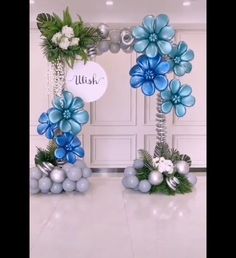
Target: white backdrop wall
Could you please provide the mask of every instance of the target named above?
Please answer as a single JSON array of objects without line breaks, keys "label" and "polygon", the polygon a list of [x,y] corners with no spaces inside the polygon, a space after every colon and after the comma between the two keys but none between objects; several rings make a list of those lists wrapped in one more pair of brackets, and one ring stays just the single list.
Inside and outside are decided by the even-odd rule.
[{"label": "white backdrop wall", "polygon": [[[85,108],[90,114],[90,122],[84,126],[80,137],[86,154],[84,159],[91,168],[118,168],[130,165],[137,156],[137,149],[144,148],[152,153],[156,142],[155,122],[156,102],[156,96],[148,98],[143,96],[140,90],[132,89],[129,84],[129,71],[136,61],[136,53],[126,54],[121,51],[117,54],[107,53],[97,57],[96,61],[101,64],[107,73],[108,79],[108,89],[103,97],[99,100],[90,104],[86,104]],[[184,40],[195,53],[195,59],[192,61],[193,69],[191,73],[180,78],[182,83],[187,83],[193,87],[193,94],[196,98],[196,102],[195,106],[187,109],[187,115],[183,118],[177,118],[171,114],[167,115],[168,137],[168,141],[169,145],[178,149],[183,153],[190,155],[192,159],[192,167],[206,167],[206,31],[202,29],[188,29],[178,29],[176,35],[176,41]],[[41,113],[46,111],[51,105],[52,96],[48,88],[52,87],[49,83],[48,74],[49,76],[48,63],[42,52],[40,45],[41,43],[40,34],[37,29],[31,29],[30,32],[30,165],[34,165],[34,157],[36,153],[36,146],[41,147],[46,147],[48,140],[43,136],[39,136],[36,131],[38,118]]]}]

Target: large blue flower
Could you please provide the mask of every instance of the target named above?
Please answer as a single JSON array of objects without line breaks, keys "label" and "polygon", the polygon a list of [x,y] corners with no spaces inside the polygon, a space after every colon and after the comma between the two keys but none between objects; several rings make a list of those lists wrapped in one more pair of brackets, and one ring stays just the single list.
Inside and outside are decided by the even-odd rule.
[{"label": "large blue flower", "polygon": [[48,139],[52,139],[53,138],[56,131],[58,127],[59,126],[55,123],[51,123],[50,119],[49,121],[48,113],[52,110],[50,109],[49,109],[46,114],[45,112],[41,114],[38,120],[39,124],[40,123],[37,127],[37,130],[38,134],[42,135],[45,134],[45,135]]},{"label": "large blue flower", "polygon": [[65,133],[62,135],[58,135],[60,136],[55,137],[55,141],[58,146],[58,147],[55,151],[55,157],[60,160],[65,160],[70,163],[73,164],[74,164],[77,158],[77,156],[82,158],[83,156],[84,158],[84,150],[81,146],[80,148],[81,143],[79,139],[77,137],[70,133]]},{"label": "large blue flower", "polygon": [[170,86],[170,90],[166,90],[160,93],[163,100],[162,109],[163,113],[169,113],[174,106],[175,110],[175,114],[179,117],[183,117],[186,113],[186,107],[190,107],[194,105],[195,103],[195,97],[191,96],[192,90],[190,86],[186,84],[181,86],[181,84],[179,80],[175,79],[170,82],[169,88]]},{"label": "large blue flower", "polygon": [[169,22],[168,16],[163,14],[159,14],[156,18],[151,15],[146,16],[143,20],[142,26],[138,26],[133,29],[132,34],[136,40],[136,42],[134,45],[134,50],[139,53],[145,52],[148,57],[154,57],[158,54],[165,55],[169,54],[171,52],[172,48],[170,41],[174,37],[175,33],[174,29],[170,26],[168,26]]},{"label": "large blue flower", "polygon": [[62,97],[58,97],[55,99],[53,104],[54,108],[49,112],[49,118],[52,123],[58,123],[58,125],[59,129],[63,132],[70,132],[75,135],[79,133],[82,129],[82,125],[88,122],[89,118],[88,112],[83,109],[84,106],[84,102],[81,98],[77,97],[73,97],[72,93],[68,92],[69,91],[64,91]]},{"label": "large blue flower", "polygon": [[141,86],[142,91],[144,95],[149,96],[153,95],[155,92],[155,90],[162,91],[166,89],[168,85],[168,81],[165,75],[169,70],[170,66],[169,66],[168,62],[162,61],[162,57],[159,55],[153,58],[149,58],[145,55],[142,55],[137,58],[137,64],[131,68],[131,69],[129,73],[131,76],[130,83],[132,88],[137,88]]},{"label": "large blue flower", "polygon": [[186,43],[182,41],[177,45],[175,44],[172,45],[172,50],[169,54],[170,59],[169,62],[171,69],[177,76],[182,76],[186,73],[190,73],[192,69],[192,64],[189,62],[193,60],[194,56],[194,52],[190,49],[188,49],[188,47]]}]

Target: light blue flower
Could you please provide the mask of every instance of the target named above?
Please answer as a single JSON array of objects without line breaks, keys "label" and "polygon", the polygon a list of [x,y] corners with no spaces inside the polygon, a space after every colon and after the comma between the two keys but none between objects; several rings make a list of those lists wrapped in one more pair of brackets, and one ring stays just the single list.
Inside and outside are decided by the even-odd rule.
[{"label": "light blue flower", "polygon": [[68,92],[69,91],[64,91],[62,97],[58,97],[55,99],[53,104],[54,108],[49,112],[48,117],[49,115],[49,120],[53,123],[58,123],[58,125],[59,129],[63,132],[70,132],[75,135],[79,133],[82,129],[82,125],[88,122],[89,118],[89,116],[88,112],[83,109],[84,105],[84,101],[81,98],[77,97],[73,97],[72,93]]},{"label": "light blue flower", "polygon": [[63,133],[65,134],[61,135],[55,137],[55,141],[58,146],[58,148],[56,149],[54,154],[56,158],[60,160],[64,160],[72,164],[74,164],[77,158],[77,156],[82,158],[83,156],[84,158],[84,150],[81,146],[80,148],[81,143],[79,139],[77,137],[70,133]]},{"label": "light blue flower", "polygon": [[58,128],[58,125],[54,123],[51,123],[49,119],[48,114],[49,113],[51,109],[49,109],[46,114],[45,112],[40,115],[38,122],[41,123],[37,126],[37,130],[38,134],[42,135],[45,134],[45,136],[49,139],[53,139],[55,133]]},{"label": "light blue flower", "polygon": [[137,63],[136,65],[132,67],[129,73],[131,76],[130,83],[132,88],[137,88],[141,86],[142,91],[144,95],[149,96],[153,95],[154,94],[156,90],[161,91],[165,90],[166,89],[168,85],[168,81],[165,75],[169,70],[170,66],[169,66],[168,62],[162,61],[162,57],[159,55],[153,58],[149,58],[145,55],[142,55],[137,58]]},{"label": "light blue flower", "polygon": [[154,57],[158,54],[162,55],[166,55],[171,52],[172,48],[170,41],[174,37],[175,33],[174,29],[169,25],[169,19],[167,15],[161,14],[156,17],[150,15],[146,16],[143,20],[142,26],[138,26],[133,29],[132,34],[136,40],[136,42],[134,45],[134,50],[139,53],[144,53],[149,57]]},{"label": "light blue flower", "polygon": [[186,113],[186,107],[190,107],[194,105],[195,103],[195,97],[191,96],[192,90],[192,89],[189,85],[185,84],[181,86],[181,84],[179,80],[175,79],[169,83],[170,90],[166,90],[162,92],[161,93],[161,98],[163,99],[162,110],[165,114],[170,112],[173,106],[175,110],[175,114],[179,117],[183,117]]},{"label": "light blue flower", "polygon": [[182,41],[177,45],[175,44],[172,45],[172,50],[169,54],[170,59],[169,62],[171,68],[169,69],[172,71],[178,76],[182,76],[186,73],[190,73],[192,69],[192,64],[189,62],[192,61],[194,58],[194,52],[190,49],[188,49],[188,47],[186,43]]}]

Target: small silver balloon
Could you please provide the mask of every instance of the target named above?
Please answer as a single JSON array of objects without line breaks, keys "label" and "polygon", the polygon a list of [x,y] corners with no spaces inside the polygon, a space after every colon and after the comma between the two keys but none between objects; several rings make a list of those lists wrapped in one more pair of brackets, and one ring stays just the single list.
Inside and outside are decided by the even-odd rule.
[{"label": "small silver balloon", "polygon": [[128,187],[129,188],[136,188],[138,186],[139,182],[138,178],[136,177],[138,176],[131,175],[130,176],[126,176],[126,177],[125,181],[126,179],[126,184]]},{"label": "small silver balloon", "polygon": [[146,193],[150,191],[151,187],[151,185],[148,180],[141,180],[139,183],[138,187],[141,192]]},{"label": "small silver balloon", "polygon": [[66,177],[66,173],[65,172],[62,168],[56,167],[51,171],[50,175],[50,179],[51,178],[53,182],[58,183],[60,183],[64,181]]},{"label": "small silver balloon", "polygon": [[42,176],[42,174],[41,170],[37,167],[34,167],[30,169],[30,173],[32,178],[39,180]]},{"label": "small silver balloon", "polygon": [[30,189],[38,189],[39,187],[38,180],[34,179],[36,178],[31,178],[30,181]]},{"label": "small silver balloon", "polygon": [[114,43],[120,43],[121,39],[121,35],[119,30],[112,30],[112,32],[111,30],[109,34],[110,40],[113,44]]},{"label": "small silver balloon", "polygon": [[162,173],[161,173],[157,171],[153,171],[151,172],[150,173],[148,179],[149,182],[153,185],[160,185],[163,181],[163,177]]},{"label": "small silver balloon", "polygon": [[31,194],[36,194],[40,192],[40,189],[38,188],[34,189],[32,189],[30,190]]},{"label": "small silver balloon", "polygon": [[128,166],[130,167],[126,167],[124,170],[124,176],[136,175],[137,173],[137,172],[134,167]]},{"label": "small silver balloon", "polygon": [[71,167],[67,173],[67,177],[71,180],[74,181],[78,181],[82,176],[82,169],[77,167],[72,167],[72,169]]},{"label": "small silver balloon", "polygon": [[82,170],[82,174],[84,178],[87,178],[91,176],[92,175],[92,171],[91,168],[83,168]]},{"label": "small silver balloon", "polygon": [[186,177],[190,183],[194,186],[197,182],[197,177],[192,173],[188,173],[186,176]]},{"label": "small silver balloon", "polygon": [[129,188],[127,182],[127,176],[126,176],[122,178],[122,184],[125,188]]},{"label": "small silver balloon", "polygon": [[74,163],[74,167],[75,166],[79,168],[83,168],[87,167],[87,166],[84,160],[79,159]]},{"label": "small silver balloon", "polygon": [[49,190],[53,193],[58,194],[62,192],[63,190],[62,184],[60,183],[53,183],[51,189]]},{"label": "small silver balloon", "polygon": [[109,31],[109,26],[103,23],[102,23],[100,24],[99,24],[97,28],[98,28],[101,33],[102,38],[104,39],[108,37]]},{"label": "small silver balloon", "polygon": [[[66,172],[68,172],[70,168],[74,167],[73,166],[73,165],[69,163],[65,163],[62,167],[62,169]],[[75,162],[75,164],[76,164],[76,163]]]},{"label": "small silver balloon", "polygon": [[179,174],[186,175],[189,173],[190,166],[189,165],[187,162],[182,160],[183,161],[178,161],[175,165],[176,170]]},{"label": "small silver balloon", "polygon": [[134,38],[132,34],[131,30],[130,30],[126,28],[125,28],[123,29],[122,29],[120,33],[121,39],[121,44],[125,49],[125,46],[128,47],[132,45],[134,41]]},{"label": "small silver balloon", "polygon": [[106,40],[102,40],[102,42],[101,40],[97,46],[97,49],[102,53],[107,52],[109,50],[110,42],[111,41]]},{"label": "small silver balloon", "polygon": [[63,189],[67,192],[71,192],[75,190],[76,184],[75,182],[70,180],[71,179],[66,178],[62,184]]},{"label": "small silver balloon", "polygon": [[81,178],[76,184],[76,190],[80,192],[86,192],[89,188],[90,184],[88,180],[85,178]]},{"label": "small silver balloon", "polygon": [[134,160],[133,166],[135,169],[139,169],[143,168],[144,164],[143,160],[139,159],[135,159],[137,160]]},{"label": "small silver balloon", "polygon": [[41,177],[43,178],[39,179],[39,189],[40,189],[42,193],[46,193],[49,192],[50,189],[52,185],[52,182],[50,178],[45,176],[46,177]]},{"label": "small silver balloon", "polygon": [[119,43],[111,43],[109,48],[111,53],[118,53],[120,49],[120,47]]}]

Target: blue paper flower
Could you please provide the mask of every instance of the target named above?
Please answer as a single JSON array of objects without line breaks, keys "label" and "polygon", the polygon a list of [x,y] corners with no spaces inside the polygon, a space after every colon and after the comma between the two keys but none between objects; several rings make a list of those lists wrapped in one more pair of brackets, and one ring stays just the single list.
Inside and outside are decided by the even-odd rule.
[{"label": "blue paper flower", "polygon": [[141,86],[142,91],[144,95],[149,96],[153,95],[155,92],[155,90],[162,91],[166,89],[168,85],[168,81],[165,75],[169,70],[170,66],[169,66],[168,62],[162,61],[161,55],[157,55],[157,56],[153,58],[149,58],[145,55],[142,55],[137,58],[137,63],[136,65],[132,67],[129,73],[131,76],[130,83],[132,88],[137,88]]},{"label": "blue paper flower", "polygon": [[60,160],[65,160],[70,163],[73,164],[74,164],[77,158],[77,156],[82,158],[83,156],[84,158],[84,150],[81,146],[80,148],[81,143],[79,139],[77,137],[70,133],[63,133],[65,134],[61,135],[55,137],[55,141],[58,146],[58,147],[55,151],[55,157]]},{"label": "blue paper flower", "polygon": [[175,33],[174,29],[170,26],[168,26],[169,22],[168,16],[163,14],[159,14],[156,18],[151,15],[146,16],[143,20],[142,26],[138,26],[133,29],[132,34],[136,40],[136,42],[134,45],[134,50],[139,53],[144,53],[149,57],[154,57],[158,54],[165,55],[169,54],[171,52],[172,48],[170,41],[174,37]]},{"label": "blue paper flower", "polygon": [[188,47],[186,43],[182,41],[177,45],[175,44],[172,45],[172,50],[169,54],[170,59],[169,62],[171,69],[177,76],[182,76],[186,73],[190,73],[192,69],[192,64],[189,62],[193,60],[194,56],[194,52],[190,49],[188,49]]},{"label": "blue paper flower", "polygon": [[54,107],[49,113],[49,120],[53,123],[58,123],[58,125],[59,129],[63,132],[70,132],[75,135],[79,133],[82,129],[82,125],[88,122],[89,118],[88,112],[83,109],[84,105],[84,101],[81,98],[77,97],[73,97],[72,93],[68,92],[69,91],[64,91],[63,93],[63,97],[57,97],[54,101],[53,105]]},{"label": "blue paper flower", "polygon": [[181,84],[179,80],[175,79],[169,83],[170,90],[166,90],[160,93],[163,100],[162,109],[163,113],[169,113],[174,106],[175,110],[175,114],[179,117],[183,117],[186,113],[186,107],[190,107],[194,105],[195,103],[195,97],[191,96],[192,90],[190,86],[186,84],[181,86]]},{"label": "blue paper flower", "polygon": [[45,112],[40,115],[38,122],[41,123],[37,126],[37,130],[38,134],[42,135],[45,134],[45,136],[49,139],[53,139],[55,133],[58,128],[57,124],[53,123],[49,120],[48,114],[51,110],[50,108],[46,114]]}]

